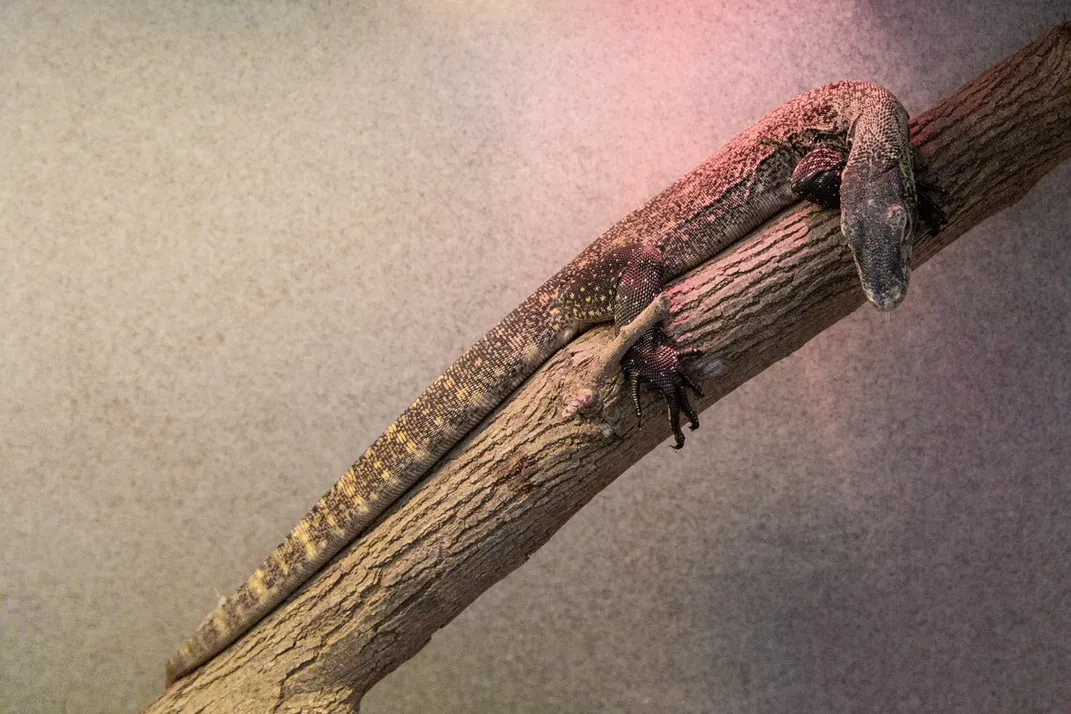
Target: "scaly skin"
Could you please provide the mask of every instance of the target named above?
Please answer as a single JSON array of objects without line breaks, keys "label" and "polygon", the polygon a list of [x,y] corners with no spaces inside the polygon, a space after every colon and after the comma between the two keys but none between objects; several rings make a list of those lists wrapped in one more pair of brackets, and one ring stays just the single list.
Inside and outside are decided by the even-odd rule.
[{"label": "scaly skin", "polygon": [[[895,97],[883,88],[864,82],[838,82],[805,93],[771,112],[704,163],[617,224],[547,282],[450,366],[363,454],[235,593],[214,610],[167,665],[167,684],[186,675],[224,649],[288,597],[360,533],[555,352],[589,326],[613,320],[618,327],[631,322],[662,290],[665,282],[683,274],[732,244],[802,196],[830,206],[841,205],[842,223],[867,298],[881,310],[894,308],[903,298],[908,284],[910,235],[917,210],[907,114]],[[684,443],[678,416],[683,410],[693,429],[699,424],[683,388],[695,388],[678,367],[691,353],[680,353],[657,327],[645,333],[623,358],[623,370],[633,385],[647,380],[666,395],[678,447]]]}]

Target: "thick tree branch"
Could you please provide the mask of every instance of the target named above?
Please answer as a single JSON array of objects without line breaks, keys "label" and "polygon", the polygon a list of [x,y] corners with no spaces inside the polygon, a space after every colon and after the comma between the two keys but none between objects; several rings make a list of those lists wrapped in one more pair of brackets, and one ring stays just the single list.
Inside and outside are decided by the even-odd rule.
[{"label": "thick tree branch", "polygon": [[[605,350],[613,331],[604,327],[588,333],[553,358],[474,434],[448,455],[422,487],[330,565],[306,589],[205,667],[170,689],[148,712],[354,712],[369,687],[425,646],[431,636],[494,583],[519,566],[583,505],[670,433],[655,396],[647,395],[643,425],[638,428],[627,399],[612,394],[602,415],[563,415],[563,396],[574,392],[578,358]],[[699,403],[703,409],[857,308],[864,301],[834,213],[800,205],[670,287],[673,318],[668,328],[683,344],[718,356],[728,368],[722,379],[702,379],[708,396]],[[918,239],[915,263],[923,262],[977,223],[1021,198],[1040,177],[1071,154],[1071,23],[1064,24],[1004,61],[911,123],[922,164],[921,179],[939,188],[938,200],[950,220],[942,231]],[[717,359],[699,360],[695,370],[718,370]]]}]

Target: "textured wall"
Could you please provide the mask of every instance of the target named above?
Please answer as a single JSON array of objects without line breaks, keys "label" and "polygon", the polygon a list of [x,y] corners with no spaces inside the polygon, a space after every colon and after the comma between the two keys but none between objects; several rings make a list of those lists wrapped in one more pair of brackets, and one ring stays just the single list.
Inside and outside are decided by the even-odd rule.
[{"label": "textured wall", "polygon": [[[104,712],[136,710],[160,691],[164,659],[222,594],[240,582],[341,471],[449,361],[590,240],[779,102],[830,79],[863,78],[887,84],[917,113],[1071,14],[1068,3],[963,3],[952,0],[897,12],[884,3],[709,3],[449,2],[360,4],[67,2],[58,10],[16,0],[0,6],[0,712]],[[1071,468],[1070,165],[1043,180],[1024,201],[976,229],[915,274],[907,303],[888,316],[865,307],[711,409],[682,454],[659,449],[606,490],[521,569],[491,590],[366,698],[365,712],[730,711],[1053,711],[1071,698]]]}]

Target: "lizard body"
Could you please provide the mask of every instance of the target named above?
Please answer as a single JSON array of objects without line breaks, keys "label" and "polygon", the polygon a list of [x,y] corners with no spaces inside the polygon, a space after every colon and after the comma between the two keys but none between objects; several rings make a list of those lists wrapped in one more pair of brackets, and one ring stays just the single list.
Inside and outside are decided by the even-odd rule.
[{"label": "lizard body", "polygon": [[[902,300],[908,283],[911,231],[917,209],[907,112],[890,92],[872,83],[846,81],[827,85],[798,96],[775,109],[694,170],[614,226],[532,294],[454,362],[351,466],[242,586],[211,613],[167,665],[167,684],[189,673],[220,652],[302,586],[320,568],[364,530],[557,350],[590,325],[611,321],[619,328],[631,322],[662,290],[665,283],[712,257],[803,196],[829,206],[841,204],[842,224],[867,298],[880,309],[892,309]],[[666,396],[678,449],[684,442],[678,415],[683,411],[694,429],[699,423],[683,388],[697,389],[679,368],[691,351],[678,351],[658,327],[650,329],[627,352],[621,367],[635,389],[641,379],[650,382]]]}]

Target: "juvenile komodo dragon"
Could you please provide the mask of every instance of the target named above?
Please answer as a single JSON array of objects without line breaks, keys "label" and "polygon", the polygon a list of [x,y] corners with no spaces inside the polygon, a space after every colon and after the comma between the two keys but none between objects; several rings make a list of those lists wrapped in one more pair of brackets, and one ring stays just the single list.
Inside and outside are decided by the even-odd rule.
[{"label": "juvenile komodo dragon", "polygon": [[[912,229],[919,211],[906,111],[890,91],[870,83],[844,80],[809,91],[775,109],[686,176],[615,225],[467,350],[370,446],[236,592],[221,602],[167,665],[167,684],[183,677],[227,647],[293,593],[415,483],[432,465],[502,402],[547,359],[587,327],[612,320],[618,330],[631,321],[660,294],[666,282],[701,264],[801,197],[841,211],[841,222],[867,299],[882,311],[894,308],[903,300],[908,284]],[[679,414],[683,412],[694,430],[699,422],[684,390],[701,391],[681,370],[681,362],[698,354],[696,350],[679,350],[657,325],[642,333],[620,362],[635,401],[639,382],[652,383],[665,397],[677,449],[684,443]]]}]

